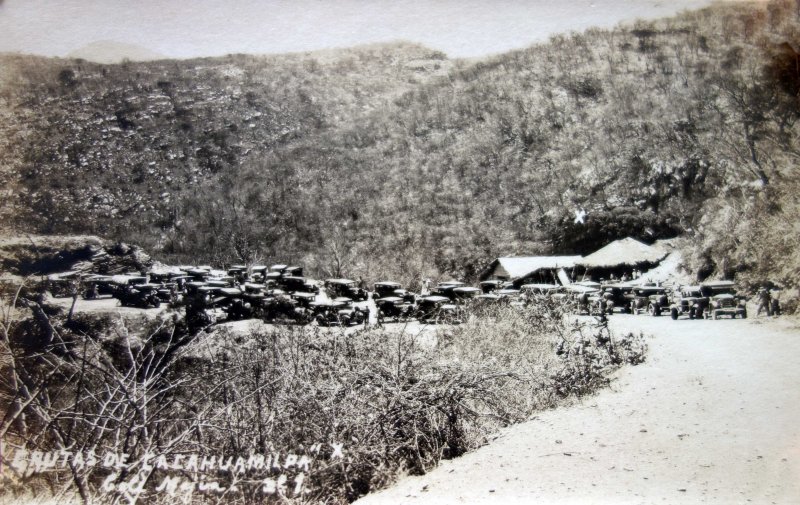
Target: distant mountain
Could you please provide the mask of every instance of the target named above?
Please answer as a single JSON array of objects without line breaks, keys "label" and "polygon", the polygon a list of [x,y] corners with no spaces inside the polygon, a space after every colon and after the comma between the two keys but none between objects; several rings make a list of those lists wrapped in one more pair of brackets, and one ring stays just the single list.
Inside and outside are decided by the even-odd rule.
[{"label": "distant mountain", "polygon": [[166,59],[166,56],[137,45],[107,40],[93,42],[71,52],[66,56],[69,58],[78,58],[98,63],[109,64],[113,64],[120,63],[125,60],[134,61],[146,61]]}]

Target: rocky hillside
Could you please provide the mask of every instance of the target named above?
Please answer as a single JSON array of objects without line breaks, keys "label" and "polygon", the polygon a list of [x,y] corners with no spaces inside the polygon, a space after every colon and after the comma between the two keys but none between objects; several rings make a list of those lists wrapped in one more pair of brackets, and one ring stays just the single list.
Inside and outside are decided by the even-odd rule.
[{"label": "rocky hillside", "polygon": [[2,137],[8,140],[2,152],[4,165],[13,167],[18,193],[16,213],[20,223],[48,233],[79,230],[108,233],[128,227],[128,221],[154,223],[170,209],[170,200],[219,172],[233,172],[251,157],[257,158],[299,138],[313,136],[364,115],[390,97],[439,72],[448,65],[439,54],[417,46],[401,45],[392,47],[376,46],[335,52],[267,57],[234,56],[210,59],[100,65],[84,61],[12,56],[3,57],[0,64],[6,77],[2,84]]},{"label": "rocky hillside", "polygon": [[[70,60],[4,58],[2,129],[10,143],[2,155],[15,189],[13,212],[18,226],[45,232],[92,232],[137,241],[160,255],[220,262],[282,260],[303,262],[317,275],[357,272],[412,280],[431,275],[472,275],[493,256],[536,252],[585,253],[626,234],[648,240],[684,234],[693,238],[686,265],[700,276],[741,274],[748,283],[771,277],[791,283],[798,278],[798,147],[800,12],[795,2],[781,0],[763,4],[722,5],[660,21],[556,37],[548,43],[475,62],[449,61],[441,54],[411,45],[373,47],[320,54],[150,62],[105,66]],[[588,213],[583,224],[573,219],[580,208]]]}]

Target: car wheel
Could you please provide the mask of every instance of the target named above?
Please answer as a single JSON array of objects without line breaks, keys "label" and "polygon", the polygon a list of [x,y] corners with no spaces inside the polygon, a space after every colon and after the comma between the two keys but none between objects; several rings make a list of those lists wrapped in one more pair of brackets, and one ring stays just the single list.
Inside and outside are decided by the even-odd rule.
[{"label": "car wheel", "polygon": [[673,320],[677,320],[678,318],[678,311],[676,308],[672,308],[670,312],[671,317]]},{"label": "car wheel", "polygon": [[747,317],[747,312],[744,308],[741,314],[742,319],[746,319]]}]

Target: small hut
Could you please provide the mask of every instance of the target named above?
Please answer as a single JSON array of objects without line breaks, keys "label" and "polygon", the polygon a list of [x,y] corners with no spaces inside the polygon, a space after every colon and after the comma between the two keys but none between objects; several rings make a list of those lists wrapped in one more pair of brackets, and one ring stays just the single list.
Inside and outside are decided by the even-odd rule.
[{"label": "small hut", "polygon": [[503,257],[495,259],[480,275],[480,280],[499,279],[512,282],[518,286],[529,283],[559,284],[559,270],[572,270],[581,256],[534,256],[532,257]]},{"label": "small hut", "polygon": [[633,279],[635,271],[645,272],[657,265],[667,256],[667,252],[655,247],[650,246],[630,237],[612,242],[599,250],[579,260],[576,265],[576,270],[579,275],[594,280],[617,278],[621,278],[625,275]]}]

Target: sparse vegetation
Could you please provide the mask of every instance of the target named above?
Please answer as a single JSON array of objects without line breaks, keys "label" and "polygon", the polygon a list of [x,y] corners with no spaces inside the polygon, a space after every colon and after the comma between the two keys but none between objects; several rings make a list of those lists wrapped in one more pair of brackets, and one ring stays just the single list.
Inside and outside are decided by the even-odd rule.
[{"label": "sparse vegetation", "polygon": [[[570,323],[558,307],[540,307],[520,312],[510,307],[457,327],[444,328],[433,341],[392,329],[361,330],[350,333],[298,327],[269,327],[248,333],[221,330],[211,334],[188,335],[182,322],[167,318],[143,325],[141,331],[132,331],[132,322],[81,315],[68,322],[54,313],[48,318],[6,318],[4,323],[2,385],[4,451],[18,445],[37,450],[112,451],[128,453],[131,461],[139,461],[147,451],[169,456],[188,453],[233,454],[303,451],[317,443],[345,443],[345,458],[338,464],[313,466],[307,477],[309,502],[344,503],[390,483],[401,473],[423,473],[443,459],[454,457],[482,445],[496,428],[526,419],[537,410],[555,405],[561,398],[588,394],[608,382],[608,373],[625,362],[638,363],[646,352],[642,340],[632,336],[612,337],[604,327],[586,323]],[[43,493],[78,492],[81,497],[112,501],[119,495],[97,492],[110,470],[99,467],[65,469],[42,480],[39,474],[5,482],[6,493],[39,488]],[[251,502],[259,497],[245,493],[226,495],[226,501]],[[146,474],[150,491],[162,477],[157,470]],[[153,492],[140,496],[149,502],[168,498]],[[122,473],[114,482],[133,478],[133,473]],[[37,301],[24,301],[35,313]]]},{"label": "sparse vegetation", "polygon": [[[396,279],[412,287],[423,277],[442,275],[472,276],[492,257],[522,253],[576,253],[628,234],[647,241],[686,233],[697,245],[690,265],[699,276],[746,271],[747,283],[770,277],[795,287],[798,253],[786,223],[797,223],[798,97],[798,7],[793,1],[775,0],[765,5],[725,4],[667,19],[614,29],[555,36],[548,43],[468,64],[416,46],[382,46],[327,53],[281,57],[235,56],[185,61],[100,65],[79,61],[4,56],[2,89],[5,185],[16,190],[11,210],[19,227],[44,232],[91,232],[140,244],[161,258],[226,263],[277,257],[307,265],[310,273],[323,277],[335,270]],[[588,211],[586,226],[573,226],[573,212],[580,207]],[[733,215],[745,236],[729,234],[726,217]]]}]

